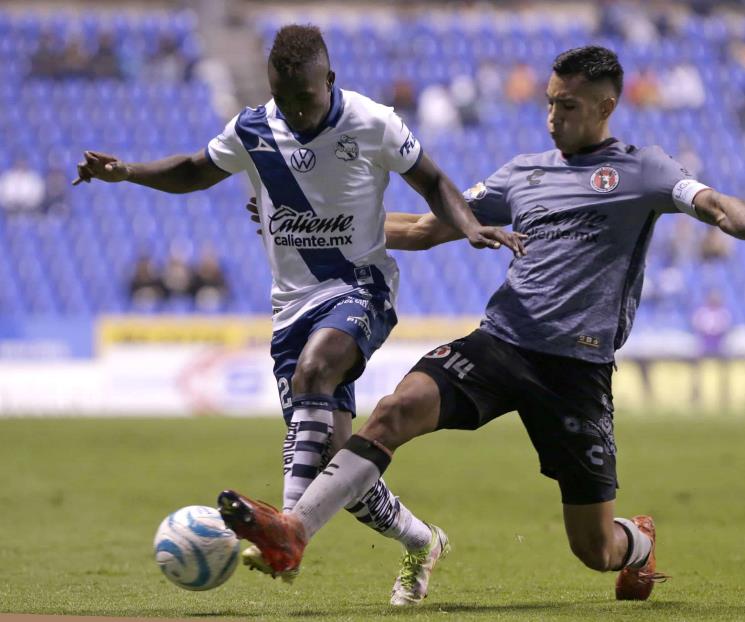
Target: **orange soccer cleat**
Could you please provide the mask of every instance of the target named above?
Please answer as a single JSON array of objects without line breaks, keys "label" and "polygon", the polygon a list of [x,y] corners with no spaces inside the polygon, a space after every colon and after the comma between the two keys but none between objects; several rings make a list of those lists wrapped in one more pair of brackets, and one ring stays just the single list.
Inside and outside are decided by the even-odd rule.
[{"label": "orange soccer cleat", "polygon": [[235,532],[238,537],[249,540],[260,549],[263,559],[272,569],[272,576],[283,576],[297,573],[307,541],[304,528],[300,520],[291,514],[284,514],[272,506],[263,502],[250,499],[232,490],[225,490],[218,496],[218,509],[226,525]]},{"label": "orange soccer cleat", "polygon": [[627,567],[620,571],[616,581],[616,600],[646,600],[650,595],[655,583],[667,581],[668,575],[656,572],[656,561],[655,554],[656,534],[654,522],[651,516],[640,515],[631,518],[641,532],[648,536],[651,540],[651,549],[645,565],[639,568]]}]

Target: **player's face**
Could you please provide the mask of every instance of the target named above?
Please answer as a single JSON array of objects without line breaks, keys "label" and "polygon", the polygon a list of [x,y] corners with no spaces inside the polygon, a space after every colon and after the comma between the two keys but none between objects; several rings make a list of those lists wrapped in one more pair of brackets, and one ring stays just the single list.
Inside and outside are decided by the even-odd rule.
[{"label": "player's face", "polygon": [[556,147],[565,153],[574,153],[581,149],[602,142],[607,132],[607,120],[615,105],[615,100],[609,92],[607,83],[589,83],[582,75],[560,76],[553,73],[549,80],[546,94],[548,106],[547,127]]},{"label": "player's face", "polygon": [[324,62],[311,62],[289,75],[281,75],[270,63],[268,74],[271,92],[275,102],[292,130],[299,133],[311,132],[319,126],[326,116],[330,108],[334,73],[329,70],[328,65]]}]

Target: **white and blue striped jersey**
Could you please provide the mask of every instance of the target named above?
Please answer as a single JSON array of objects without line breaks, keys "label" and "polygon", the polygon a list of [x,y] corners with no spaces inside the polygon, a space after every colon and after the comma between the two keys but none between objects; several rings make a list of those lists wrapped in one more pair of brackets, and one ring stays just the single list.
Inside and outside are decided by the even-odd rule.
[{"label": "white and blue striped jersey", "polygon": [[311,135],[294,134],[273,100],[255,109],[247,108],[229,122],[222,133],[209,142],[207,154],[214,164],[229,173],[247,172],[256,194],[264,242],[273,275],[272,298],[275,330],[289,325],[299,316],[323,302],[361,287],[374,287],[389,292],[391,304],[395,304],[398,284],[398,267],[385,249],[383,196],[391,171],[404,174],[417,164],[422,152],[420,144],[393,110],[357,93],[333,88],[330,112],[318,130]]}]

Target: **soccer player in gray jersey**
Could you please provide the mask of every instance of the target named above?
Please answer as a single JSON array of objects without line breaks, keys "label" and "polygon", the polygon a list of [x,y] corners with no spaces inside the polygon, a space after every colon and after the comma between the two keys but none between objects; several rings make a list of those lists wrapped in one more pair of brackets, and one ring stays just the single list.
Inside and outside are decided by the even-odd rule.
[{"label": "soccer player in gray jersey", "polygon": [[[600,571],[617,570],[616,598],[645,600],[664,575],[656,572],[654,523],[651,517],[616,518],[613,511],[617,485],[611,380],[615,352],[627,339],[641,295],[645,256],[656,220],[663,213],[683,212],[745,240],[745,203],[700,184],[658,147],[638,148],[611,137],[609,122],[622,90],[623,71],[614,52],[595,46],[568,50],[556,59],[547,89],[548,129],[557,148],[541,154],[520,155],[465,193],[472,209],[483,224],[511,226],[527,236],[526,255],[514,257],[503,285],[490,299],[479,330],[426,354],[391,394],[380,401],[368,423],[336,455],[287,516],[270,515],[245,496],[238,499],[245,520],[239,532],[276,554],[277,567],[297,567],[308,539],[340,509],[361,496],[385,470],[395,449],[417,436],[443,428],[475,429],[505,413],[517,410],[538,453],[542,473],[558,481],[570,548],[588,567]],[[386,230],[389,248],[422,249],[463,236],[433,216],[390,215]],[[438,558],[434,554],[422,564],[431,566]]]}]

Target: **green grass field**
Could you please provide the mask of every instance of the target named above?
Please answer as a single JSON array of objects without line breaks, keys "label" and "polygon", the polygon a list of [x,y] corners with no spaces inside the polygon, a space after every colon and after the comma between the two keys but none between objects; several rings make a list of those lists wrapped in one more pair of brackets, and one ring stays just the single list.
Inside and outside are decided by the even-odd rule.
[{"label": "green grass field", "polygon": [[32,419],[0,420],[0,612],[289,620],[435,619],[440,620],[745,620],[745,417],[651,417],[617,415],[620,468],[619,514],[652,513],[657,520],[659,568],[674,578],[657,588],[647,604],[613,601],[614,574],[593,574],[572,557],[565,542],[557,485],[538,474],[537,459],[516,417],[510,416],[477,433],[447,432],[418,440],[399,451],[385,479],[414,511],[447,529],[455,550],[437,569],[426,604],[414,610],[393,610],[385,604],[398,567],[399,545],[372,533],[345,515],[338,516],[309,546],[300,578],[291,587],[240,568],[226,585],[212,592],[188,593],[168,583],[152,561],[151,540],[159,521],[170,511],[188,504],[212,504],[221,488],[233,487],[276,504],[280,498],[279,446],[284,428],[280,421],[267,419],[92,420]]}]

